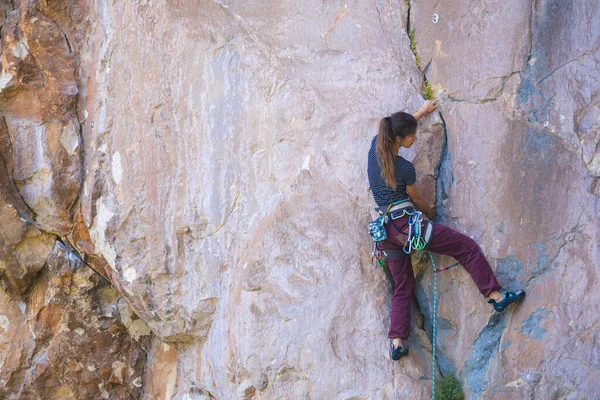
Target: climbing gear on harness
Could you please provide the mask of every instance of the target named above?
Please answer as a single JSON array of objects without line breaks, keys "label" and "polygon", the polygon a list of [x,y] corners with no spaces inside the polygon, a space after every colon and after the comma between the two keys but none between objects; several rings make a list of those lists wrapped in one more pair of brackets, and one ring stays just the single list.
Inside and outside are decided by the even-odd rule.
[{"label": "climbing gear on harness", "polygon": [[373,247],[371,261],[371,267],[375,270],[378,266],[382,267],[385,263],[386,254],[382,247],[382,242],[387,239],[387,233],[384,225],[388,222],[388,211],[393,207],[393,203],[387,207],[386,211],[375,220],[368,225],[370,235],[373,241]]},{"label": "climbing gear on harness", "polygon": [[406,254],[410,254],[413,249],[419,250],[423,250],[426,246],[427,242],[422,234],[422,227],[423,221],[422,212],[414,210],[408,214],[409,218],[408,223],[408,236],[403,248],[403,249]]},{"label": "climbing gear on harness", "polygon": [[409,351],[408,346],[403,346],[395,347],[393,343],[394,342],[391,342],[390,355],[392,360],[396,361],[403,357],[407,355]]},{"label": "climbing gear on harness", "polygon": [[374,242],[371,261],[372,268],[383,267],[387,258],[397,259],[402,257],[402,255],[389,255],[390,250],[384,250],[382,246],[382,242],[387,239],[387,233],[384,225],[389,222],[390,218],[394,220],[408,215],[408,231],[406,240],[403,249],[405,254],[410,254],[413,249],[423,250],[430,239],[433,231],[433,222],[423,219],[422,212],[415,210],[414,205],[410,200],[401,200],[384,207],[376,207],[375,211],[379,213],[379,217],[374,221],[369,224],[369,233]]},{"label": "climbing gear on harness", "polygon": [[435,394],[436,368],[436,356],[437,334],[437,309],[438,301],[437,297],[438,285],[438,279],[437,268],[433,257],[431,253],[432,252],[428,252],[430,258],[432,262],[434,273],[434,293],[433,300],[432,323],[432,365],[431,369],[432,379],[432,400],[435,400]]},{"label": "climbing gear on harness", "polygon": [[514,292],[502,291],[503,298],[500,302],[496,302],[496,301],[492,299],[488,300],[488,303],[493,305],[494,309],[498,312],[502,312],[511,304],[526,296],[526,292],[522,290],[518,290]]},{"label": "climbing gear on harness", "polygon": [[380,215],[390,215],[392,220],[395,220],[408,215],[408,225],[409,229],[405,243],[404,252],[409,255],[412,249],[423,250],[430,239],[433,232],[433,222],[423,219],[422,212],[416,210],[413,203],[408,200],[401,200],[391,204],[384,213],[382,206],[375,209]]},{"label": "climbing gear on harness", "polygon": [[383,241],[387,239],[387,233],[384,224],[388,222],[389,219],[387,214],[392,206],[392,204],[390,204],[385,212],[381,215],[374,221],[368,224],[369,232],[371,237],[374,242],[379,242]]},{"label": "climbing gear on harness", "polygon": [[382,242],[387,239],[387,233],[384,225],[388,222],[390,218],[395,219],[402,217],[411,210],[414,210],[414,206],[409,200],[402,200],[389,204],[386,209],[384,206],[375,208],[379,215],[377,219],[369,224],[369,233],[374,243],[372,252],[371,265],[373,269],[384,266],[387,254],[386,253],[382,246]]},{"label": "climbing gear on harness", "polygon": [[387,254],[385,250],[381,247],[381,242],[374,242],[372,253],[371,261],[371,265],[373,269],[376,269],[379,265],[379,267],[383,267],[385,263]]}]

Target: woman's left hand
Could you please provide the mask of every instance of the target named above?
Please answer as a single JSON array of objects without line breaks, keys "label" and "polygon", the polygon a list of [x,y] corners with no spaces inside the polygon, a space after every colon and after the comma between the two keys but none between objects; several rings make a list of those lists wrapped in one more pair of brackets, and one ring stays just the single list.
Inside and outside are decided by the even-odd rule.
[{"label": "woman's left hand", "polygon": [[425,114],[430,113],[436,110],[437,106],[435,102],[431,100],[426,100],[423,105],[422,104],[421,111]]}]

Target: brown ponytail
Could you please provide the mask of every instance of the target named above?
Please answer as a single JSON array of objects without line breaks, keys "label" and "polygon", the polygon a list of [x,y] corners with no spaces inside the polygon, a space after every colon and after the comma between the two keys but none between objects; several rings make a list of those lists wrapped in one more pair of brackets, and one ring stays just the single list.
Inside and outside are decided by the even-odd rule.
[{"label": "brown ponytail", "polygon": [[404,138],[416,132],[417,125],[417,121],[412,115],[402,112],[397,112],[381,120],[379,126],[379,131],[377,137],[377,151],[380,159],[382,170],[381,175],[387,185],[396,191],[397,183],[395,177],[395,164],[396,156],[395,147],[396,137]]}]

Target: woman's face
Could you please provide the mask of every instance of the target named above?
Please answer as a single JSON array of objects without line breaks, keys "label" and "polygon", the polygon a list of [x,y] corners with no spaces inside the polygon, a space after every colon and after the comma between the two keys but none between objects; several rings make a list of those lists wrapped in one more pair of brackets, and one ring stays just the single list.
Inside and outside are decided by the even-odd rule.
[{"label": "woman's face", "polygon": [[410,148],[417,139],[417,135],[416,132],[409,135],[402,139],[402,138],[398,137],[396,138],[400,141],[400,145],[401,147]]}]

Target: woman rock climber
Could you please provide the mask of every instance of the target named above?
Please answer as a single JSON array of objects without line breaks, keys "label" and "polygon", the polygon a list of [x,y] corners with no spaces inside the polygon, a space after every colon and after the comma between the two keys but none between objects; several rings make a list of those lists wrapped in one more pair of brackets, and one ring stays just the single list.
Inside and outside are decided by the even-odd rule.
[{"label": "woman rock climber", "polygon": [[[378,134],[373,138],[368,159],[368,173],[370,188],[381,213],[388,212],[390,216],[386,225],[387,238],[383,243],[383,249],[390,253],[394,252],[394,257],[388,257],[387,264],[394,281],[395,288],[391,304],[389,337],[391,341],[390,356],[395,361],[408,354],[408,348],[403,343],[410,335],[411,309],[411,302],[414,295],[415,281],[410,254],[406,254],[403,249],[407,239],[409,217],[401,209],[409,205],[409,211],[416,209],[433,221],[436,209],[425,201],[416,183],[416,172],[412,163],[397,154],[401,147],[410,148],[417,139],[417,120],[436,109],[435,103],[427,100],[422,107],[413,115],[402,112],[397,112],[381,120]],[[488,297],[496,312],[501,312],[510,304],[525,296],[525,292],[521,290],[515,292],[503,291],[478,245],[472,239],[441,224],[433,224],[433,229],[425,250],[454,257],[469,273],[483,296]],[[423,233],[430,222],[423,220]]]}]

